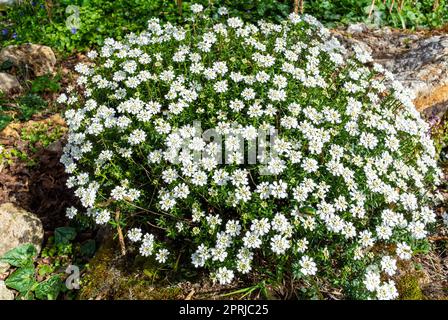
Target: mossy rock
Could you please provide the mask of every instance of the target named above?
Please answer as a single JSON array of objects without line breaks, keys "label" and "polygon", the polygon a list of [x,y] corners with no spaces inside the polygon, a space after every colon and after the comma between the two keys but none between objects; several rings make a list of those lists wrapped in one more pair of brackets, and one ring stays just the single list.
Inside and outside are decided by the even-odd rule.
[{"label": "mossy rock", "polygon": [[399,293],[400,300],[424,300],[425,298],[420,286],[420,281],[422,277],[421,272],[417,271],[408,272],[401,276],[397,281],[397,289]]},{"label": "mossy rock", "polygon": [[181,299],[184,295],[183,291],[180,287],[168,285],[161,280],[159,269],[156,264],[146,261],[142,267],[127,257],[123,257],[117,254],[116,242],[112,239],[107,239],[103,244],[87,266],[87,270],[82,278],[79,299],[85,300],[98,299],[129,300],[127,299],[157,300]]}]

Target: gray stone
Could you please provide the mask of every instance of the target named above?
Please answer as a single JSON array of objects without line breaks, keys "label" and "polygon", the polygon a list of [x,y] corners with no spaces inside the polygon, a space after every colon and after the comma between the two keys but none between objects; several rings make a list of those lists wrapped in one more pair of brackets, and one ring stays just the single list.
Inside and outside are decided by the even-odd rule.
[{"label": "gray stone", "polygon": [[0,90],[4,93],[18,92],[22,91],[22,88],[16,77],[12,75],[5,73],[0,73]]},{"label": "gray stone", "polygon": [[353,34],[356,33],[361,33],[367,30],[367,26],[365,24],[361,23],[355,23],[357,24],[352,24],[347,27],[347,33]]},{"label": "gray stone", "polygon": [[16,2],[18,1],[14,0],[0,0],[0,9],[4,7],[9,6],[15,3]]},{"label": "gray stone", "polygon": [[14,300],[14,295],[13,291],[9,290],[6,286],[4,281],[0,281],[0,300]]},{"label": "gray stone", "polygon": [[27,211],[17,207],[11,203],[7,203],[0,205],[0,222],[1,220],[0,229],[0,257],[8,251],[23,244],[30,243],[34,244],[39,253],[40,251],[44,236],[44,232],[41,221],[39,219],[36,215]]},{"label": "gray stone", "polygon": [[394,30],[389,28],[374,29],[370,30],[366,28],[361,32],[354,33],[348,30],[333,30],[334,34],[349,46],[356,44],[360,45],[372,54],[375,62],[379,63],[394,74],[396,78],[415,93],[416,97],[414,101],[416,108],[429,116],[439,116],[448,110],[448,35],[444,34],[437,35],[421,32],[411,33],[407,31]]}]

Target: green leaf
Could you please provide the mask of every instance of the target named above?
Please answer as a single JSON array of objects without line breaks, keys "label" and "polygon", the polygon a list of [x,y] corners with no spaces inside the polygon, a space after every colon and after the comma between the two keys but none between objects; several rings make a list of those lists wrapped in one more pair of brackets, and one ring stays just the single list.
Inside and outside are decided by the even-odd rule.
[{"label": "green leaf", "polygon": [[312,207],[305,207],[302,209],[305,214],[314,215],[316,213],[316,209]]},{"label": "green leaf", "polygon": [[55,300],[58,296],[61,290],[61,286],[62,282],[60,277],[57,275],[55,275],[44,281],[38,284],[35,290],[35,294],[37,299],[44,300]]},{"label": "green leaf", "polygon": [[55,244],[66,244],[70,243],[70,241],[74,240],[76,236],[76,231],[74,228],[70,227],[61,227],[55,229]]},{"label": "green leaf", "polygon": [[29,292],[21,293],[16,297],[16,300],[34,300],[34,293],[31,291],[27,291]]},{"label": "green leaf", "polygon": [[4,114],[0,114],[0,131],[2,130],[12,121],[12,117],[8,115]]},{"label": "green leaf", "polygon": [[33,244],[25,244],[11,250],[4,254],[4,255],[0,260],[1,261],[8,263],[13,266],[18,267],[32,266],[34,257],[37,256],[37,251]]},{"label": "green leaf", "polygon": [[33,286],[36,282],[34,276],[34,268],[30,267],[25,268],[19,268],[8,277],[5,282],[6,286],[10,288],[14,289],[18,291],[22,294],[26,294],[27,292],[31,291]]},{"label": "green leaf", "polygon": [[80,250],[82,255],[86,257],[92,257],[94,254],[96,250],[96,244],[95,240],[91,239],[89,240],[88,240],[84,243],[81,245],[81,249]]},{"label": "green leaf", "polygon": [[39,276],[44,277],[47,275],[51,274],[54,270],[54,267],[50,265],[40,265],[38,271]]}]

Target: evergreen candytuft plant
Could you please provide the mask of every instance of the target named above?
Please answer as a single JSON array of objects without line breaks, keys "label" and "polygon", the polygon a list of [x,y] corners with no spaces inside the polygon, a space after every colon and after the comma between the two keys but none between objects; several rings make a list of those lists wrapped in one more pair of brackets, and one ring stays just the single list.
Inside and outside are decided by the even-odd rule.
[{"label": "evergreen candytuft plant", "polygon": [[378,64],[370,68],[371,56],[355,46],[353,57],[314,17],[293,15],[279,25],[261,21],[256,25],[244,23],[240,18],[228,17],[225,7],[219,10],[223,22],[211,21],[201,5],[192,5],[189,23],[181,27],[151,19],[146,32],[128,35],[123,41],[107,39],[99,52],[89,52],[92,63],[77,65],[79,91],[61,95],[58,101],[72,107],[65,115],[69,128],[68,142],[61,160],[70,176],[68,183],[86,209],[81,214],[73,207],[66,212],[70,218],[89,219],[125,230],[127,241],[138,247],[142,256],[153,256],[162,264],[177,260],[180,251],[191,255],[191,267],[208,269],[215,281],[225,285],[250,272],[267,277],[275,271],[290,272],[304,280],[320,279],[345,289],[348,297],[392,299],[398,295],[392,278],[397,270],[397,259],[409,259],[415,247],[427,236],[429,224],[436,220],[431,209],[440,172],[434,159],[435,149],[428,134],[429,128],[414,108],[411,95]]}]

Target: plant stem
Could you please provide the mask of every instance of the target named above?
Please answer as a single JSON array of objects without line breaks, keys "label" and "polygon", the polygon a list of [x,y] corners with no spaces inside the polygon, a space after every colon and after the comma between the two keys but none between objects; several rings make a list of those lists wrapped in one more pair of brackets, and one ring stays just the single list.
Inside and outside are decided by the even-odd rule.
[{"label": "plant stem", "polygon": [[122,256],[125,256],[126,254],[126,249],[125,245],[124,238],[120,224],[120,211],[117,209],[115,216],[115,220],[117,225],[117,229],[118,235],[121,251]]}]

